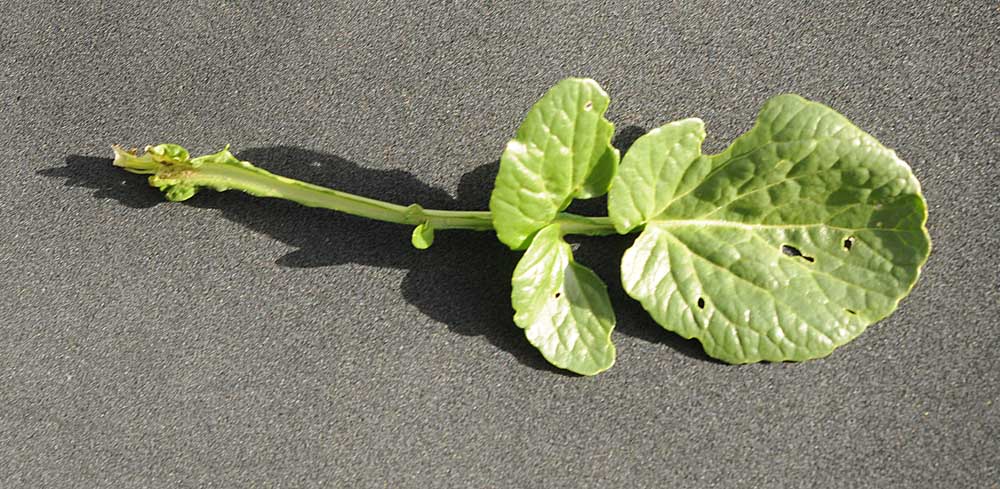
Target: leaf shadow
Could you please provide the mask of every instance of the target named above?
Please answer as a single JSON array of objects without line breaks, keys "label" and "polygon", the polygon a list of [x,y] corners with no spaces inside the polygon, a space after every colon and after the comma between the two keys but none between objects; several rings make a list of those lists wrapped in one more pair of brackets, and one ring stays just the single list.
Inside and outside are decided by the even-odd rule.
[{"label": "leaf shadow", "polygon": [[[410,227],[375,221],[273,199],[259,199],[237,192],[205,192],[185,202],[189,206],[219,211],[223,217],[291,246],[295,250],[276,259],[278,265],[295,268],[321,267],[351,263],[408,270],[400,289],[405,300],[455,333],[465,336],[480,336],[530,368],[568,375],[574,375],[550,365],[525,339],[522,330],[513,325],[509,279],[519,256],[497,241],[493,232],[455,231],[438,233],[433,247],[422,252],[410,246]],[[419,202],[426,207],[446,209],[486,209],[497,162],[487,163],[461,177],[457,199],[400,170],[373,170],[334,155],[288,146],[247,149],[236,156],[254,162],[276,173],[362,195],[376,195],[385,200],[402,203]],[[128,207],[142,209],[166,203],[160,193],[147,185],[145,176],[126,173],[113,166],[110,158],[70,155],[63,166],[39,170],[41,176],[65,179],[64,186],[92,189],[94,198],[115,200]]]},{"label": "leaf shadow", "polygon": [[620,258],[632,244],[636,235],[615,235],[600,238],[582,237],[572,237],[568,240],[576,245],[573,256],[575,260],[593,270],[607,285],[609,298],[616,316],[616,333],[633,337],[647,342],[667,345],[681,354],[690,358],[720,364],[724,363],[707,355],[699,342],[693,338],[689,340],[667,330],[654,321],[638,302],[627,295],[621,284]]},{"label": "leaf shadow", "polygon": [[[509,279],[520,256],[499,243],[492,232],[454,231],[438,233],[430,250],[419,251],[410,246],[410,228],[272,199],[254,198],[238,192],[202,192],[185,204],[218,211],[225,218],[284,243],[295,250],[275,260],[281,266],[296,268],[320,267],[351,263],[408,270],[400,289],[404,298],[425,314],[462,336],[480,336],[530,368],[566,375],[575,375],[550,365],[525,339],[522,331],[513,325]],[[456,197],[401,170],[375,170],[331,154],[290,146],[249,148],[236,156],[285,176],[401,204],[417,202],[424,207],[455,210],[486,209],[499,161],[483,164],[461,177]],[[618,318],[616,331],[642,340],[665,344],[690,357],[710,361],[695,340],[685,340],[660,328],[621,288],[618,267],[620,257],[634,239],[628,236],[612,236],[600,240],[582,239],[576,252],[579,261],[592,268],[605,280]],[[113,199],[127,207],[142,209],[165,203],[159,192],[148,187],[143,176],[128,174],[113,166],[109,158],[69,155],[64,166],[39,170],[41,176],[65,179],[64,186],[92,189],[94,198]],[[615,139],[615,146],[624,150],[646,131],[636,126],[625,127]],[[574,211],[592,215],[605,214],[606,198],[582,202]]]}]

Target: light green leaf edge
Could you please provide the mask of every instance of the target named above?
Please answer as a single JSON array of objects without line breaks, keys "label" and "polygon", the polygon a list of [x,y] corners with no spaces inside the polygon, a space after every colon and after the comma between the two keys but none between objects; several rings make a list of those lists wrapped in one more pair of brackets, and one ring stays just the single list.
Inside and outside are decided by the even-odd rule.
[{"label": "light green leaf edge", "polygon": [[594,272],[574,261],[571,249],[564,239],[559,224],[552,224],[539,231],[517,265],[512,278],[512,304],[515,311],[514,321],[525,333],[528,340],[552,365],[584,375],[595,375],[614,365],[616,351],[610,337],[615,324],[615,317],[605,285]]},{"label": "light green leaf edge", "polygon": [[605,195],[616,172],[621,153],[610,144],[615,126],[603,117],[610,102],[608,95],[593,79],[567,78],[555,85],[531,108],[513,140],[508,143],[501,157],[500,166],[489,205],[498,239],[513,249],[524,249],[533,234],[553,221],[559,212],[568,207],[573,198],[588,198]]},{"label": "light green leaf edge", "polygon": [[733,364],[766,361],[799,361],[825,356],[892,312],[913,287],[930,252],[926,204],[909,165],[831,108],[789,94],[772,98],[762,109],[755,126],[719,155],[700,155],[705,132],[701,120],[693,119],[668,124],[638,139],[626,154],[609,194],[609,217],[622,234],[644,224],[644,230],[622,259],[622,282],[627,294],[638,300],[660,325],[685,337],[699,339],[708,355]]}]

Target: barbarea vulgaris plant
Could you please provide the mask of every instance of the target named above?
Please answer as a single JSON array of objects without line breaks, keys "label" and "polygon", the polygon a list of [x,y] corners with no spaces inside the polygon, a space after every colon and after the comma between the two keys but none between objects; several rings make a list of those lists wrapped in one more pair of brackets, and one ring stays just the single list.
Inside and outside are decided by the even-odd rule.
[{"label": "barbarea vulgaris plant", "polygon": [[[615,126],[604,117],[610,98],[594,80],[571,78],[559,82],[532,107],[512,140],[505,146],[488,211],[448,211],[392,204],[275,175],[234,157],[227,149],[192,159],[184,148],[170,143],[147,147],[143,155],[114,146],[116,166],[144,175],[172,201],[186,201],[202,186],[220,191],[235,189],[257,196],[280,198],[373,219],[414,226],[411,243],[419,249],[430,247],[436,231],[452,229],[491,230],[512,250],[525,250],[512,276],[514,322],[551,364],[586,376],[611,368],[617,353],[610,337],[616,321],[604,283],[592,270],[575,261],[566,234],[599,235],[638,233],[621,260],[621,282],[628,295],[639,301],[657,323],[683,337],[698,339],[708,355],[729,363],[801,361],[825,356],[892,312],[912,288],[930,251],[926,204],[908,164],[831,108],[790,94],[774,97],[763,106],[753,127],[718,155],[703,154],[704,123],[694,118],[668,123],[638,138],[623,157],[611,142]],[[564,212],[574,199],[591,199],[607,193],[607,217],[585,217]]]}]

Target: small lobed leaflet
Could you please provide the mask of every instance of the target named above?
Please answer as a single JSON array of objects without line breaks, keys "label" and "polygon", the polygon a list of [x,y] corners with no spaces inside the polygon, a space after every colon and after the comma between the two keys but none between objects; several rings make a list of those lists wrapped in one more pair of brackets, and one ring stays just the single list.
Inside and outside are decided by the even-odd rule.
[{"label": "small lobed leaflet", "polygon": [[611,99],[594,80],[570,78],[560,82],[547,93],[531,108],[513,140],[508,143],[501,157],[500,166],[489,205],[499,240],[516,250],[526,248],[533,234],[547,225],[576,198],[591,198],[606,194],[620,160],[619,151],[610,144],[615,127],[603,117]]},{"label": "small lobed leaflet", "polygon": [[537,233],[513,272],[512,283],[512,303],[516,313],[513,321],[524,330],[527,338],[552,365],[586,375],[593,375],[611,367],[614,363],[616,350],[609,337],[616,322],[605,284],[593,271],[575,262],[570,246],[564,239],[559,224],[550,224]]},{"label": "small lobed leaflet", "polygon": [[[665,329],[700,342],[708,355],[730,363],[806,360],[826,356],[893,311],[913,287],[930,252],[926,204],[909,165],[830,107],[792,95],[778,95],[763,105],[754,127],[717,155],[701,154],[705,125],[697,118],[668,123],[637,139],[623,158],[611,142],[615,127],[604,116],[611,100],[594,80],[569,78],[552,87],[530,110],[502,156],[489,211],[449,211],[388,203],[275,175],[237,158],[227,149],[193,159],[184,148],[171,144],[147,147],[143,155],[114,146],[116,166],[144,175],[172,201],[185,201],[202,188],[243,191],[255,196],[280,198],[378,220],[414,226],[411,242],[418,250],[432,246],[436,231],[452,229],[491,230],[511,249],[525,251],[512,274],[513,323],[524,330],[527,339],[552,365],[584,375],[595,375],[614,365],[616,349],[611,339],[615,318],[605,284],[592,270],[576,262],[564,235],[639,234],[621,260],[622,287]],[[608,193],[608,217],[579,216],[564,211],[573,200],[597,197]]]}]

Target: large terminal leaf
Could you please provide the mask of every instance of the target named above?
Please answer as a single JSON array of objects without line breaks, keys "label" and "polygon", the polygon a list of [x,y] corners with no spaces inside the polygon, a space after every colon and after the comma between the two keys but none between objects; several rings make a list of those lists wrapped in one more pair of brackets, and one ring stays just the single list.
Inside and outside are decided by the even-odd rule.
[{"label": "large terminal leaf", "polygon": [[870,324],[890,314],[914,284],[931,248],[926,225],[926,204],[908,164],[832,109],[793,95],[776,96],[764,106],[754,127],[719,155],[702,155],[703,123],[693,118],[659,127],[636,141],[624,158],[609,194],[609,215],[617,230],[623,233],[644,225],[641,235],[622,258],[622,282],[628,294],[637,299],[659,324],[687,338],[697,338],[710,356],[732,363],[820,358],[856,337]]},{"label": "large terminal leaf", "polygon": [[593,79],[567,78],[555,85],[531,108],[513,140],[508,143],[502,155],[494,189],[491,196],[490,208],[498,238],[513,249],[523,249],[528,246],[531,236],[554,220],[559,212],[565,209],[574,198],[588,198],[602,195],[607,192],[619,162],[619,152],[610,144],[615,126],[603,117],[609,103],[609,97]]},{"label": "large terminal leaf", "polygon": [[559,224],[551,224],[538,232],[514,271],[512,282],[512,303],[515,310],[515,323],[524,330],[528,339],[552,365],[585,375],[594,375],[611,367],[615,359],[615,348],[610,339],[615,319],[605,285],[593,271],[574,262],[570,246],[563,239]]}]

